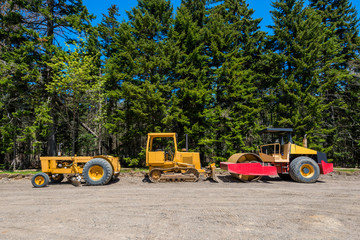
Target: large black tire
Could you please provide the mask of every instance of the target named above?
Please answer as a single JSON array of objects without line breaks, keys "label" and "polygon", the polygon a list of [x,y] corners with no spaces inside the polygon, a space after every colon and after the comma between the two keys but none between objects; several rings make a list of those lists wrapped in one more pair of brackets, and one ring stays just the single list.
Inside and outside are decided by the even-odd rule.
[{"label": "large black tire", "polygon": [[310,158],[305,156],[301,156],[294,159],[290,164],[290,170],[289,172],[292,179],[297,182],[304,183],[312,183],[316,182],[320,175],[320,169],[318,165],[314,160]]},{"label": "large black tire", "polygon": [[290,180],[292,180],[291,176],[289,175],[291,174],[286,174],[278,173],[278,175],[281,179],[289,181]]},{"label": "large black tire", "polygon": [[50,177],[50,181],[53,183],[58,183],[62,182],[63,178],[64,180],[64,175],[62,174],[55,174]]},{"label": "large black tire", "polygon": [[83,176],[85,180],[88,185],[103,185],[107,184],[110,180],[113,174],[113,170],[111,165],[107,160],[100,158],[95,158],[86,163],[83,169]]},{"label": "large black tire", "polygon": [[39,188],[47,186],[50,180],[49,176],[45,173],[41,173],[43,172],[39,173],[38,173],[34,175],[31,181],[33,186],[36,188]]}]

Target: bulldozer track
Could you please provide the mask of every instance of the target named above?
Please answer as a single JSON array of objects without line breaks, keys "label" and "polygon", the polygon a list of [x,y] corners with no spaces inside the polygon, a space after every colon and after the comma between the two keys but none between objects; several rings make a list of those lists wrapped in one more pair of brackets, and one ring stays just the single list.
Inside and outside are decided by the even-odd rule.
[{"label": "bulldozer track", "polygon": [[150,171],[149,176],[149,180],[154,183],[162,181],[170,182],[181,181],[191,182],[195,182],[199,180],[200,174],[195,168],[181,167],[175,167],[173,168],[154,168]]}]

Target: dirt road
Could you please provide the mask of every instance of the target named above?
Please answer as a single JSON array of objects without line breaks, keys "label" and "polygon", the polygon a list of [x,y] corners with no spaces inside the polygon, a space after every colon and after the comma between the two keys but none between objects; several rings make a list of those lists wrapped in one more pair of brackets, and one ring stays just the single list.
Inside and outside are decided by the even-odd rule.
[{"label": "dirt road", "polygon": [[122,174],[120,181],[106,186],[96,187],[87,186],[75,187],[67,183],[58,184],[39,189],[34,189],[28,179],[17,180],[0,179],[0,239],[305,239],[359,239],[360,223],[360,176],[322,176],[316,184],[302,184],[284,181],[277,178],[267,178],[258,182],[244,183],[233,180],[227,175],[220,176],[221,183],[204,182],[190,183],[165,183],[151,184],[143,181],[142,176],[132,176]]}]

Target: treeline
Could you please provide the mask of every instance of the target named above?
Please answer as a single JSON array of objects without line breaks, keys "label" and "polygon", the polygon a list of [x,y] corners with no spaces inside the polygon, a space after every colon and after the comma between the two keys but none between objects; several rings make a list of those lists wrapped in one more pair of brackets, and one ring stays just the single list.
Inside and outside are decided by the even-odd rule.
[{"label": "treeline", "polygon": [[339,166],[349,167],[360,166],[360,59],[359,17],[349,0],[310,0],[307,6],[303,0],[274,0],[270,9],[273,20],[268,33],[259,29],[261,20],[253,17],[254,12],[244,0],[207,1],[203,0],[184,0],[175,11],[168,0],[139,0],[136,7],[127,12],[127,20],[120,21],[119,10],[114,4],[96,27],[91,23],[95,16],[88,13],[81,0],[68,1],[58,0],[14,0],[0,2],[0,164],[6,168],[25,168],[39,165],[39,156],[56,155],[59,150],[64,154],[92,155],[109,154],[120,156],[123,166],[144,166],[146,137],[148,132],[178,132],[180,147],[184,147],[184,135],[189,134],[190,150],[202,152],[202,161],[217,162],[226,160],[232,153],[254,151],[262,139],[257,132],[265,127],[293,127],[295,132],[294,141],[300,145],[306,133],[309,147],[326,153]]}]

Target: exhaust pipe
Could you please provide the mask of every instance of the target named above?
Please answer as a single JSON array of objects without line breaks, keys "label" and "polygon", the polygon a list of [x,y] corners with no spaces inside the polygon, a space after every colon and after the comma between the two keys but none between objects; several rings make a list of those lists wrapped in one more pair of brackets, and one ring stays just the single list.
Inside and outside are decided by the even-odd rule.
[{"label": "exhaust pipe", "polygon": [[186,152],[188,152],[188,134],[185,134],[186,140]]},{"label": "exhaust pipe", "polygon": [[307,137],[306,139],[307,134],[305,134],[303,140],[303,147],[307,148]]}]

